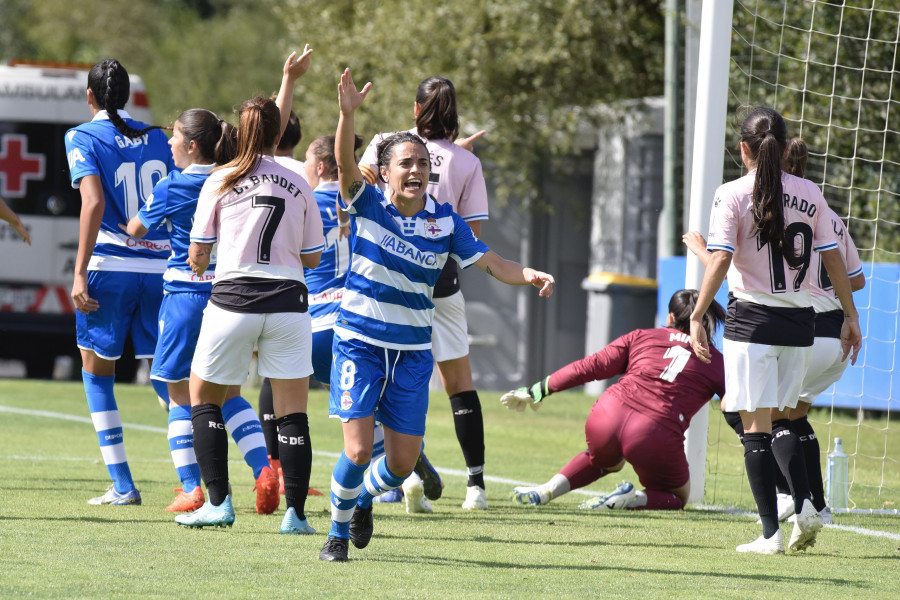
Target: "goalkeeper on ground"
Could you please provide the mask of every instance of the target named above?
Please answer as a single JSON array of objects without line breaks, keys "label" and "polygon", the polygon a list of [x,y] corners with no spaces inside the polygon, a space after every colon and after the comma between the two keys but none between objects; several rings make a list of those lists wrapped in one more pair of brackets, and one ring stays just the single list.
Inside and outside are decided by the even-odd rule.
[{"label": "goalkeeper on ground", "polygon": [[[624,482],[611,494],[595,497],[582,504],[582,509],[618,509],[675,510],[683,507],[689,493],[689,468],[684,452],[684,434],[693,415],[714,395],[725,396],[723,357],[717,349],[711,347],[711,364],[704,364],[692,353],[689,335],[689,319],[699,293],[695,290],[679,290],[670,300],[666,327],[636,330],[617,339],[597,353],[568,365],[529,387],[505,393],[500,401],[509,408],[522,411],[527,405],[536,410],[551,393],[566,390],[587,382],[622,375],[595,403],[585,425],[587,449],[576,456],[545,484],[535,487],[516,487],[511,494],[512,500],[520,504],[542,505],[574,489],[585,487],[607,474],[620,471],[626,462],[631,464],[645,489],[638,492],[631,483]],[[725,317],[723,307],[713,301],[704,318],[704,324],[709,340]]]}]

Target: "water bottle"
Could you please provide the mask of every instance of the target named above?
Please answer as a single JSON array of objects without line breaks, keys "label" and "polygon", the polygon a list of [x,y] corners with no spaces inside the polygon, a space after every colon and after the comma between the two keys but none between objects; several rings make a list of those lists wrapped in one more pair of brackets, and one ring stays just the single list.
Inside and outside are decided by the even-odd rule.
[{"label": "water bottle", "polygon": [[835,438],[834,450],[827,455],[826,474],[826,498],[828,505],[834,509],[846,509],[849,505],[849,458],[843,451],[841,438]]}]

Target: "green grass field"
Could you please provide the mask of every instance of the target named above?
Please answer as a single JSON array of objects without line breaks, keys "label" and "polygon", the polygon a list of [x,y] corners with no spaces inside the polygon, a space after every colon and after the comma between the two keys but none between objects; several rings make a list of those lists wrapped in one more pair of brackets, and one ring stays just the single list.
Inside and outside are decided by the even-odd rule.
[{"label": "green grass field", "polygon": [[[900,516],[840,515],[820,534],[818,545],[809,553],[771,557],[738,555],[733,548],[758,536],[759,528],[747,514],[694,510],[671,512],[583,512],[576,507],[586,496],[571,493],[542,508],[514,506],[506,497],[516,482],[544,482],[583,447],[583,421],[594,399],[580,394],[558,394],[540,412],[511,413],[499,404],[497,393],[483,393],[488,457],[488,480],[489,512],[468,512],[459,508],[465,493],[464,467],[446,398],[436,393],[428,416],[428,457],[444,474],[446,488],[432,515],[406,515],[401,504],[376,505],[375,538],[366,550],[351,549],[349,564],[322,563],[317,557],[330,524],[328,496],[309,498],[307,516],[319,535],[299,537],[278,535],[282,509],[273,516],[255,515],[252,477],[233,444],[228,450],[237,519],[232,530],[193,530],[178,528],[164,509],[178,484],[163,431],[167,420],[148,386],[116,386],[129,461],[144,503],[141,507],[91,507],[85,500],[103,492],[109,482],[79,383],[0,380],[0,597],[285,598],[525,598],[529,597],[766,598],[897,598],[900,587]],[[312,486],[327,492],[334,458],[342,446],[339,424],[327,418],[327,399],[321,391],[312,393],[309,412],[314,454]],[[740,472],[741,449],[725,437],[709,454],[724,475],[716,479],[716,503],[750,509],[753,503]],[[623,478],[637,482],[629,468],[600,482],[591,489],[608,492]],[[711,438],[719,436],[719,415],[711,414]],[[256,389],[246,394],[255,405]]]}]

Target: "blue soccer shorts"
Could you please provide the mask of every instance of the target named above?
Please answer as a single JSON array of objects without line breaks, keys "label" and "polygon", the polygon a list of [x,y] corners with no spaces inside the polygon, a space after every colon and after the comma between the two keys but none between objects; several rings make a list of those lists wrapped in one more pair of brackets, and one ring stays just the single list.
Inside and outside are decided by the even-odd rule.
[{"label": "blue soccer shorts", "polygon": [[333,359],[333,328],[312,333],[312,363],[314,372],[313,375],[320,383],[327,385],[330,383],[330,376]]},{"label": "blue soccer shorts", "polygon": [[329,415],[343,421],[375,415],[375,419],[395,432],[418,436],[424,435],[428,405],[429,382],[433,368],[433,356],[430,350],[395,350],[378,347],[356,339],[345,340],[335,334],[333,346],[334,359],[331,371]]},{"label": "blue soccer shorts", "polygon": [[162,274],[137,273],[113,271],[88,271],[88,295],[98,301],[99,309],[88,314],[76,312],[76,341],[79,348],[92,351],[101,359],[116,360],[122,356],[125,342],[130,332],[137,358],[151,358],[154,354],[158,332],[157,320],[163,295],[163,283]]},{"label": "blue soccer shorts", "polygon": [[158,318],[159,332],[150,375],[150,378],[172,383],[189,379],[191,364],[200,331],[204,309],[210,297],[210,292],[175,292],[164,295]]}]

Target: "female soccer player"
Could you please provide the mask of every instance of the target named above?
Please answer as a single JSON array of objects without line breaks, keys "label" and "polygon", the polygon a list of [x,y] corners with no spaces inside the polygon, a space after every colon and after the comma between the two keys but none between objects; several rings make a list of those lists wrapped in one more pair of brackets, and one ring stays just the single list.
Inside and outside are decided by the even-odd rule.
[{"label": "female soccer player", "polygon": [[[594,498],[582,504],[581,508],[664,510],[682,509],[690,493],[689,468],[684,452],[684,434],[693,416],[714,394],[724,398],[725,386],[722,355],[713,347],[709,364],[692,356],[689,336],[689,318],[694,308],[698,294],[696,290],[679,290],[669,300],[666,327],[634,331],[619,338],[597,353],[568,365],[528,387],[505,393],[500,401],[509,408],[522,411],[527,405],[536,411],[548,395],[589,382],[622,375],[595,403],[585,425],[585,433],[588,449],[577,455],[547,483],[536,487],[517,487],[512,491],[511,500],[520,504],[542,505],[574,489],[582,488],[610,473],[621,471],[626,461],[632,465],[645,489],[637,492],[631,483],[622,483],[613,494]],[[704,314],[703,325],[709,340],[724,319],[725,311],[714,300]]]},{"label": "female soccer player", "polygon": [[[129,505],[141,503],[141,496],[134,484],[124,449],[122,427],[113,389],[116,360],[121,356],[126,338],[130,332],[137,358],[152,358],[158,332],[156,321],[163,293],[162,276],[170,250],[167,232],[156,230],[138,243],[120,230],[120,226],[136,214],[150,195],[155,184],[175,168],[166,135],[159,129],[134,120],[123,109],[129,97],[130,81],[125,68],[115,59],[106,59],[94,65],[88,75],[87,101],[94,120],[67,131],[65,141],[72,185],[79,189],[82,201],[79,241],[71,296],[76,310],[76,337],[83,361],[82,375],[88,404],[105,463],[113,482],[104,495],[88,500],[89,504]],[[164,386],[154,386],[162,399],[168,396]]]},{"label": "female soccer player", "polygon": [[[488,508],[484,479],[485,448],[482,410],[478,394],[473,385],[470,361],[465,303],[458,280],[458,266],[455,260],[448,259],[434,288],[433,301],[435,306],[432,333],[432,351],[453,412],[456,434],[462,450],[468,471],[466,498],[462,505],[463,509],[480,510]],[[449,204],[468,224],[476,236],[480,236],[482,221],[488,219],[488,198],[480,160],[468,150],[454,143],[460,131],[455,90],[451,80],[433,75],[418,85],[414,106],[415,128],[408,130],[424,140],[431,157],[431,171],[426,190],[436,202]],[[408,512],[431,512],[430,504],[422,498],[423,492],[432,500],[441,495],[440,478],[423,456],[415,471],[424,478],[426,487],[415,473],[404,484]],[[368,184],[385,189],[387,184],[378,174],[377,148],[390,134],[379,134],[371,141],[360,162],[360,169]]]},{"label": "female soccer player", "polygon": [[[201,188],[217,164],[224,164],[235,158],[236,130],[209,110],[191,109],[182,113],[174,123],[170,144],[176,169],[158,183],[146,205],[129,221],[126,230],[134,239],[141,239],[151,230],[165,226],[169,233],[172,251],[164,277],[164,296],[159,315],[159,333],[150,378],[167,383],[170,402],[168,424],[168,438],[173,460],[182,485],[179,495],[165,510],[175,512],[193,511],[201,507],[205,500],[200,481],[200,473],[193,446],[189,385],[190,366],[199,334],[203,311],[209,299],[216,268],[212,263],[202,276],[194,275],[187,263],[190,231]],[[231,386],[222,409],[227,427],[256,478],[257,510],[260,514],[272,514],[279,505],[276,475],[270,469],[260,423],[250,404],[241,395],[240,386]]]},{"label": "female soccer player", "polygon": [[796,405],[809,361],[815,333],[815,315],[810,294],[810,263],[813,251],[819,252],[843,311],[841,338],[843,359],[852,352],[853,363],[861,345],[858,317],[847,275],[820,190],[813,183],[783,172],[780,166],[786,143],[786,124],[775,110],[764,107],[753,110],[741,124],[741,156],[749,174],[718,188],[713,205],[707,249],[711,253],[696,306],[691,318],[691,338],[694,351],[703,362],[710,359],[708,338],[702,326],[702,316],[728,273],[730,296],[723,346],[727,390],[725,409],[739,412],[743,423],[746,470],[763,526],[763,534],[752,542],[737,547],[738,552],[773,554],[785,552],[777,517],[775,485],[776,462],[787,477],[795,503],[797,517],[788,547],[795,552],[813,545],[823,520],[812,504],[800,440],[790,429],[789,413]]},{"label": "female soccer player", "polygon": [[[335,329],[329,413],[343,423],[344,450],[332,473],[332,526],[319,558],[331,561],[347,561],[348,539],[358,548],[366,547],[372,537],[372,497],[399,486],[413,468],[420,454],[428,402],[428,384],[434,362],[430,351],[433,304],[430,298],[444,262],[453,257],[464,267],[475,264],[499,280],[512,285],[536,285],[542,297],[552,294],[553,277],[499,257],[474,237],[470,228],[448,205],[436,203],[425,191],[431,163],[425,142],[407,131],[388,138],[378,148],[379,173],[387,182],[386,195],[366,184],[353,158],[354,114],[369,92],[371,83],[358,92],[348,69],[343,72],[339,86],[340,115],[336,136],[336,155],[339,172],[339,191],[357,231],[351,239],[352,260]],[[372,452],[375,416],[384,426],[386,454],[367,469]]]},{"label": "female soccer player", "polygon": [[[840,338],[843,313],[819,254],[815,252],[810,263],[810,288],[815,316],[815,336],[809,367],[806,372],[797,405],[790,413],[791,429],[800,439],[814,508],[821,513],[825,522],[830,522],[831,516],[825,502],[819,442],[807,417],[810,407],[821,393],[839,380],[848,364],[842,357]],[[847,269],[852,292],[861,289],[866,285],[859,254],[842,220],[829,208],[828,212],[842,258]],[[787,142],[783,162],[784,171],[798,177],[804,177],[808,155],[806,144],[799,138],[793,138]],[[779,470],[776,474],[778,517],[782,522],[796,512],[786,479]],[[706,264],[709,255],[706,251],[706,242],[698,232],[689,232],[683,238],[686,246]],[[738,412],[723,412],[726,420],[741,438],[744,433],[742,421]]]},{"label": "female soccer player", "polygon": [[176,522],[187,527],[232,526],[235,517],[228,488],[227,441],[221,407],[228,387],[246,379],[254,345],[258,345],[259,374],[270,379],[274,394],[287,508],[281,527],[282,533],[314,534],[304,512],[312,458],[307,415],[308,377],[312,370],[310,358],[311,334],[303,267],[317,266],[323,246],[322,224],[312,195],[302,177],[275,162],[272,155],[280,134],[280,112],[273,101],[258,96],[241,105],[237,157],[210,176],[201,192],[191,236],[189,259],[192,270],[200,276],[208,266],[213,242],[218,242],[216,277],[209,303],[205,311],[191,371],[190,387],[195,445],[198,462],[210,499],[197,511],[176,517]]}]

